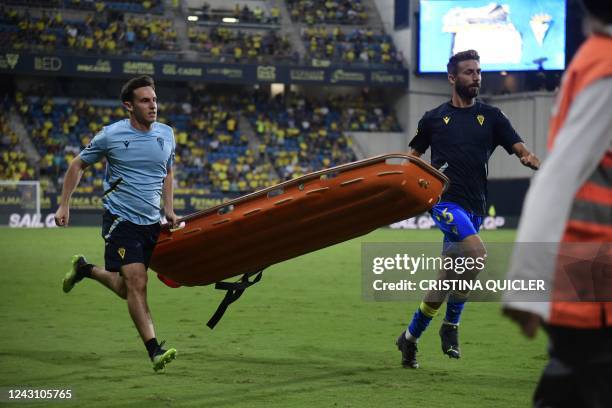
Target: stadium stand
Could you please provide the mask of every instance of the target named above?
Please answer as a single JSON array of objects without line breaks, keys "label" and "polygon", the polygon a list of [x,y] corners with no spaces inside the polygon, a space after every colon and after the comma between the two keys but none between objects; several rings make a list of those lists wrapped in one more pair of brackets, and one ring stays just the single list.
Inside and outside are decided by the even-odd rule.
[{"label": "stadium stand", "polygon": [[381,31],[377,34],[371,29],[354,29],[347,34],[338,26],[331,29],[321,26],[303,28],[301,35],[307,50],[308,56],[314,60],[328,60],[344,63],[379,64],[401,66],[403,57],[395,48],[390,36]]},{"label": "stadium stand", "polygon": [[[10,1],[0,4],[0,49],[69,53],[76,55],[135,56],[239,64],[257,63],[276,64],[312,63],[393,67],[401,65],[401,54],[397,53],[389,36],[378,29],[362,26],[372,20],[361,1],[289,0],[284,4],[263,1],[202,3],[153,0],[138,1],[48,0]],[[159,120],[174,127],[177,142],[175,170],[178,190],[221,194],[250,192],[316,170],[355,160],[351,139],[347,132],[401,131],[393,112],[373,97],[329,96],[314,100],[295,93],[273,98],[266,92],[243,89],[236,96],[223,93],[193,97],[187,102],[159,103]],[[104,125],[125,117],[125,113],[115,100],[89,100],[69,97],[58,88],[53,91],[24,95],[17,93],[12,103],[21,115],[27,131],[41,158],[38,171],[40,177],[59,187],[61,177],[70,161]],[[86,171],[78,188],[83,192],[99,191],[105,164],[99,163]],[[226,16],[239,20],[233,23],[224,22]],[[188,21],[185,12],[199,17]],[[164,9],[164,3],[174,5]]]},{"label": "stadium stand", "polygon": [[176,151],[176,175],[179,190],[195,189],[211,192],[246,193],[270,186],[278,181],[277,177],[269,163],[262,157],[256,157],[249,146],[249,138],[240,128],[241,103],[238,98],[224,95],[216,96],[204,94],[193,104],[160,104],[161,117],[159,121],[165,121],[176,129],[177,146]]},{"label": "stadium stand", "polygon": [[216,6],[212,6],[205,1],[200,9],[190,8],[190,15],[196,15],[200,23],[204,22],[221,23],[227,22],[227,18],[232,19],[230,24],[247,25],[276,25],[280,24],[280,10],[278,6],[273,6],[268,9],[267,4],[263,2],[252,7],[246,4],[235,3],[232,8],[231,4],[225,4],[220,7]]},{"label": "stadium stand", "polygon": [[[176,103],[160,103],[158,120],[175,128],[176,144],[175,172],[179,191],[184,192],[195,190],[206,193],[215,192],[246,193],[275,184],[278,180],[271,165],[262,157],[255,157],[248,146],[249,139],[239,131],[239,111],[232,110],[221,96],[215,100],[204,98],[202,104]],[[112,101],[97,101],[93,103],[81,99],[25,97],[17,93],[16,103],[29,135],[41,156],[40,177],[51,181],[59,187],[61,176],[74,156],[91,141],[92,137],[105,125],[124,118],[124,110]],[[100,162],[89,168],[83,174],[78,192],[101,191],[105,164]]]},{"label": "stadium stand", "polygon": [[315,24],[337,24],[362,25],[367,22],[368,16],[362,3],[360,0],[287,0],[292,20],[305,23],[310,25]]},{"label": "stadium stand", "polygon": [[347,95],[333,96],[329,98],[328,102],[333,110],[341,112],[341,126],[344,131],[363,132],[403,132],[395,113],[390,107],[383,103],[381,99],[363,91],[358,97],[351,95]]},{"label": "stadium stand", "polygon": [[113,1],[91,0],[6,0],[2,3],[9,5],[23,6],[31,8],[34,7],[57,8],[67,8],[97,12],[111,10],[120,12],[139,13],[147,13],[162,14],[164,11],[163,0],[131,0]]},{"label": "stadium stand", "polygon": [[[16,98],[17,107],[22,116],[26,129],[38,151],[41,157],[39,168],[40,177],[59,184],[59,178],[66,170],[70,161],[79,153],[80,149],[87,145],[104,124],[109,123],[124,117],[122,109],[89,105],[85,100],[68,100],[64,98],[26,98],[17,93]],[[101,189],[104,167],[104,163],[98,163],[85,170],[79,188],[79,192],[90,192]]]},{"label": "stadium stand", "polygon": [[112,1],[75,0],[64,0],[62,4],[66,7],[88,10],[99,12],[103,10],[109,10],[133,13],[149,13],[160,14],[164,12],[163,0],[134,0]]},{"label": "stadium stand", "polygon": [[188,31],[188,36],[193,50],[199,51],[203,56],[224,62],[248,62],[269,60],[272,58],[276,61],[290,60],[297,58],[292,51],[289,40],[274,30],[241,30],[224,27],[204,28],[189,26]]},{"label": "stadium stand", "polygon": [[35,179],[36,174],[35,169],[30,166],[27,161],[24,153],[21,149],[17,136],[10,128],[7,114],[11,106],[9,101],[5,100],[0,111],[0,179],[7,180],[30,180]]},{"label": "stadium stand", "polygon": [[298,94],[289,94],[285,100],[279,96],[271,98],[264,92],[254,94],[251,104],[247,108],[246,115],[261,141],[259,148],[261,153],[266,153],[283,179],[288,179],[298,177],[313,171],[356,160],[356,156],[352,150],[352,141],[345,131],[349,130],[356,131],[397,131],[401,130],[394,114],[380,103],[374,103],[363,97],[357,98],[350,96],[332,98],[320,101],[310,99]]},{"label": "stadium stand", "polygon": [[[246,193],[276,184],[280,180],[295,178],[309,172],[355,160],[351,139],[346,131],[401,131],[394,113],[382,103],[367,94],[356,96],[338,96],[316,101],[295,93],[282,97],[271,98],[268,93],[261,91],[245,91],[234,94],[219,94],[194,91],[190,102],[160,102],[158,120],[173,127],[177,143],[175,165],[177,187],[180,192],[197,191],[201,193]],[[42,158],[39,167],[40,177],[54,183],[59,188],[61,176],[74,156],[91,141],[92,137],[105,125],[126,117],[123,109],[114,101],[76,99],[63,97],[26,97],[19,93],[15,96],[15,106],[21,115],[28,133]],[[87,193],[101,190],[105,163],[97,163],[84,173],[78,191]]]},{"label": "stadium stand", "polygon": [[26,10],[1,8],[0,13],[0,47],[20,50],[24,49],[44,51],[62,50],[92,54],[133,54],[152,55],[156,52],[165,51],[178,51],[177,34],[171,19],[151,16],[131,16],[118,13],[85,14],[81,20],[65,20],[61,10],[42,10],[37,17]]},{"label": "stadium stand", "polygon": [[[400,68],[403,63],[403,55],[395,49],[391,37],[379,29],[368,26],[368,16],[360,1],[288,1],[294,21],[317,23],[317,26],[291,25],[288,19],[283,24],[280,7],[266,2],[238,3],[214,3],[213,7],[205,3],[199,9],[189,8],[190,20],[178,10],[164,10],[162,0],[138,2],[132,0],[111,2],[76,0],[60,0],[48,2],[28,0],[24,4],[15,1],[0,5],[0,48],[21,51],[56,52],[88,55],[137,56],[160,59],[197,59],[226,63],[281,63],[296,64],[303,62],[313,65],[326,66],[332,63]],[[23,4],[36,7],[16,7]],[[162,16],[155,16],[152,12],[159,12]],[[232,23],[223,22],[231,18]]]},{"label": "stadium stand", "polygon": [[178,51],[177,40],[177,33],[170,19],[162,18],[140,17],[127,18],[125,32],[125,43],[129,49],[136,52],[148,50],[174,51]]}]

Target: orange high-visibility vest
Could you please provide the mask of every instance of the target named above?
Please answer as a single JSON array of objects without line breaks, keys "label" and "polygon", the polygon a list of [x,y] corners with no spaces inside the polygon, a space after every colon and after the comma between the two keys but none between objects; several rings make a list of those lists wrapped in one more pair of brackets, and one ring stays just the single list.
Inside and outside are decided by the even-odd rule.
[{"label": "orange high-visibility vest", "polygon": [[[610,269],[612,246],[612,171],[612,151],[603,152],[599,165],[577,192],[561,242],[561,247],[566,243],[589,243],[591,250],[594,243],[602,243],[597,254],[604,268]],[[572,103],[580,92],[597,81],[612,75],[612,37],[593,35],[582,45],[566,71],[550,124],[548,140],[548,149],[552,148],[555,140],[566,119]],[[555,273],[554,288],[551,305],[550,324],[576,328],[597,328],[605,326],[612,326],[612,302],[577,302],[555,301],[553,300],[566,297],[558,296],[567,286],[567,278],[564,285],[561,256],[560,252]],[[584,271],[586,280],[592,280],[593,267],[589,267],[589,271]],[[572,251],[580,251],[579,246],[570,246]],[[576,254],[575,259],[580,258],[580,254]],[[591,290],[605,289],[596,287]],[[587,281],[586,285],[594,283]],[[602,297],[595,297],[599,301]]]}]

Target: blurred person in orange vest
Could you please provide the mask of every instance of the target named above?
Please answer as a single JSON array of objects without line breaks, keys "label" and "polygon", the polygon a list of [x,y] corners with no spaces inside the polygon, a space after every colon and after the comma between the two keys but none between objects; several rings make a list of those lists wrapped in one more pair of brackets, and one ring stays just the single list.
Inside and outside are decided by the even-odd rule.
[{"label": "blurred person in orange vest", "polygon": [[508,279],[529,279],[540,278],[549,283],[549,289],[542,302],[518,301],[509,294],[505,296],[504,313],[516,322],[527,337],[532,338],[541,324],[546,329],[549,339],[549,360],[534,394],[533,401],[535,407],[612,407],[612,394],[609,389],[612,382],[612,116],[610,109],[612,105],[612,7],[604,1],[582,0],[587,16],[584,27],[589,36],[576,54],[565,73],[550,123],[548,146],[551,151],[549,157],[533,180],[524,205]]}]

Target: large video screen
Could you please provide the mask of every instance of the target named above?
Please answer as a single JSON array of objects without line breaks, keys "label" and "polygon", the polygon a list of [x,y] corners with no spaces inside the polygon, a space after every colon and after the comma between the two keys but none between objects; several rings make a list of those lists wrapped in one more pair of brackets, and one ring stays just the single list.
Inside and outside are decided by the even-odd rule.
[{"label": "large video screen", "polygon": [[470,49],[478,50],[481,58],[481,67],[483,71],[521,71],[538,70],[540,63],[545,70],[563,70],[565,66],[565,27],[566,7],[565,0],[420,0],[418,63],[418,71],[422,73],[433,73],[446,72],[446,65],[450,56],[458,52]]}]

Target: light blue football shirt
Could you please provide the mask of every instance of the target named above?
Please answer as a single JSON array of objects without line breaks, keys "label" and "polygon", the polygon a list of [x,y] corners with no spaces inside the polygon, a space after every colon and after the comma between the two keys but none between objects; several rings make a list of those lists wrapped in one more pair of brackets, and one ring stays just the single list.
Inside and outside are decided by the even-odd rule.
[{"label": "light blue football shirt", "polygon": [[92,164],[106,157],[107,161],[106,171],[103,184],[105,192],[103,199],[103,206],[113,214],[138,225],[150,225],[160,221],[161,198],[163,182],[174,160],[175,142],[172,127],[156,122],[152,123],[150,130],[146,132],[138,130],[131,126],[129,119],[124,119],[103,128],[80,154],[81,160],[88,164]]}]

